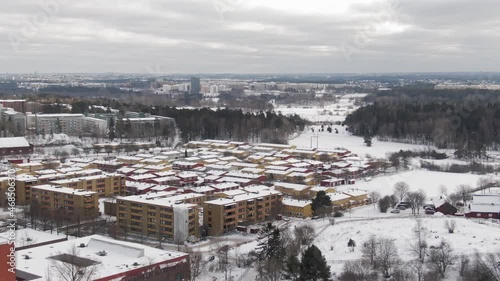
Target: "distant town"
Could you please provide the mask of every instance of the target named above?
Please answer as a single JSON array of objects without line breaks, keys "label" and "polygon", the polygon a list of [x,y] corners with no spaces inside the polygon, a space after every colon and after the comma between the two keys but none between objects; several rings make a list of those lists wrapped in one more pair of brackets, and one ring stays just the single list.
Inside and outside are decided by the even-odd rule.
[{"label": "distant town", "polygon": [[[351,78],[339,75],[335,84],[326,77],[185,77],[49,75],[2,75],[0,156],[1,160],[0,195],[0,250],[7,259],[5,271],[17,280],[319,280],[314,277],[299,279],[305,275],[309,256],[317,259],[318,267],[314,274],[322,274],[333,280],[375,280],[354,278],[363,272],[373,277],[433,272],[444,278],[458,278],[460,261],[496,261],[496,253],[490,246],[497,244],[500,215],[500,180],[497,176],[499,155],[494,134],[476,133],[491,131],[479,123],[468,129],[449,125],[448,131],[438,131],[448,121],[411,123],[408,113],[423,116],[417,109],[399,112],[411,99],[444,102],[443,92],[454,106],[454,95],[460,96],[472,89],[476,97],[486,93],[496,93],[498,86],[492,79],[464,81],[462,77],[415,79],[406,75]],[[429,117],[442,112],[437,110],[425,112]],[[8,257],[15,244],[15,258]],[[377,107],[387,102],[384,112]],[[411,262],[422,266],[412,270]],[[388,111],[400,118],[394,121]],[[384,261],[385,251],[392,257]],[[463,134],[450,135],[454,129]]]}]

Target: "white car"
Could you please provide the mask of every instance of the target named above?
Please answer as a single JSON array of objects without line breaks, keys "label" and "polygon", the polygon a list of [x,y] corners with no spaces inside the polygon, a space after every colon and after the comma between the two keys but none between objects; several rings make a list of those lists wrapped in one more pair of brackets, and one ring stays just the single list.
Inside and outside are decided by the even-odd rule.
[{"label": "white car", "polygon": [[397,214],[395,213],[399,214],[400,212],[400,210],[398,209],[394,209],[390,212],[393,213],[394,213]]}]

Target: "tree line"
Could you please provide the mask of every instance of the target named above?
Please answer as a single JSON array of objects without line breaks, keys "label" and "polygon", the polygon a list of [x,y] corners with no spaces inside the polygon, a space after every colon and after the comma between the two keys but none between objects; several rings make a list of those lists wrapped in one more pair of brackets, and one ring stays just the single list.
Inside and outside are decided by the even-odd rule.
[{"label": "tree line", "polygon": [[377,136],[382,140],[392,140],[430,145],[434,145],[440,148],[456,149],[458,157],[483,157],[486,149],[498,150],[500,146],[500,135],[498,131],[500,124],[500,91],[477,90],[472,92],[466,90],[398,89],[390,91],[386,91],[371,95],[366,98],[367,105],[360,108],[348,116],[345,122],[351,133],[361,136]]},{"label": "tree line", "polygon": [[228,108],[213,110],[207,108],[195,109],[181,109],[165,106],[150,108],[149,113],[162,116],[174,118],[177,126],[180,131],[180,137],[183,142],[205,139],[225,139],[237,141],[263,142],[280,143],[287,143],[290,136],[303,131],[308,122],[297,115],[287,116],[269,111],[266,112],[262,111],[254,113],[248,112],[244,112],[240,109],[234,110]]}]

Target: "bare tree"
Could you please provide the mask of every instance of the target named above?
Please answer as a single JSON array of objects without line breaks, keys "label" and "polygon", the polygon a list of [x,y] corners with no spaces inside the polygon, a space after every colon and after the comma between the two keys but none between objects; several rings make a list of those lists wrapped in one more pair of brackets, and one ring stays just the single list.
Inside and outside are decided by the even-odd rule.
[{"label": "bare tree", "polygon": [[340,275],[338,279],[341,281],[377,281],[378,279],[377,273],[372,271],[370,267],[365,262],[357,260],[359,261],[348,261],[344,263],[344,270]]},{"label": "bare tree", "polygon": [[398,201],[403,201],[403,200],[406,196],[408,193],[410,189],[409,185],[405,182],[401,181],[402,182],[397,182],[394,186],[394,195],[400,200]]},{"label": "bare tree", "polygon": [[419,189],[416,193],[416,201],[415,201],[417,209],[417,214],[421,213],[420,212],[420,210],[424,205],[427,199],[427,197],[424,190],[423,189]]},{"label": "bare tree", "polygon": [[418,193],[416,192],[409,192],[407,195],[407,199],[410,204],[410,205],[412,212],[413,215],[416,215],[416,212],[418,208],[417,203],[418,199]]},{"label": "bare tree", "polygon": [[229,245],[225,245],[220,248],[219,248],[217,252],[218,262],[218,270],[222,272],[224,272],[224,280],[227,281],[230,276],[228,276],[228,274],[230,275],[231,265],[229,257],[229,253],[230,249]]},{"label": "bare tree", "polygon": [[408,262],[408,266],[413,273],[416,278],[414,279],[417,281],[424,281],[425,271],[425,266],[420,260],[416,260],[412,262]]},{"label": "bare tree", "polygon": [[72,147],[71,153],[72,155],[76,157],[76,156],[80,155],[80,149],[79,149],[75,147],[73,149]]},{"label": "bare tree", "polygon": [[307,245],[311,244],[315,237],[315,232],[314,228],[310,225],[309,224],[305,224],[300,226],[299,226],[294,229],[294,233],[297,244],[306,246]]},{"label": "bare tree", "polygon": [[391,276],[391,280],[398,281],[413,281],[413,275],[411,271],[406,265],[402,265],[395,268]]},{"label": "bare tree", "polygon": [[199,277],[201,274],[203,270],[203,256],[201,252],[192,252],[190,255],[191,276],[191,281],[195,281],[197,277]]},{"label": "bare tree", "polygon": [[469,266],[470,260],[467,256],[462,255],[460,258],[459,273],[461,277],[464,277],[466,272],[467,272]]},{"label": "bare tree", "polygon": [[181,245],[183,245],[187,238],[186,235],[179,231],[177,231],[174,236],[174,242],[177,246],[177,251],[181,251],[180,250]]},{"label": "bare tree", "polygon": [[440,184],[439,189],[440,194],[445,195],[447,195],[448,191],[447,187],[443,185],[441,185]]},{"label": "bare tree", "polygon": [[424,263],[427,250],[427,240],[426,242],[427,231],[424,227],[421,219],[418,219],[414,228],[413,229],[414,233],[415,241],[414,243],[410,244],[410,250],[417,258],[420,263]]},{"label": "bare tree", "polygon": [[[470,276],[471,278],[463,278],[467,281],[471,280],[496,280],[494,281],[500,280],[500,253],[493,254],[493,253],[481,255],[477,252],[476,254],[474,266],[472,272],[464,274],[466,277]],[[479,279],[479,276],[483,277],[483,279]]]},{"label": "bare tree", "polygon": [[445,223],[445,227],[449,232],[450,233],[454,233],[454,232],[456,228],[456,221],[454,220],[446,220]]},{"label": "bare tree", "polygon": [[100,267],[100,262],[96,261],[87,260],[79,256],[78,248],[74,245],[65,253],[60,253],[57,255],[49,258],[51,266],[50,267],[50,276],[55,277],[59,280],[70,281],[89,281],[94,280],[94,275],[99,271]]},{"label": "bare tree", "polygon": [[436,247],[431,247],[428,260],[429,267],[433,269],[443,278],[445,277],[446,271],[451,264],[452,266],[454,259],[453,250],[449,243],[444,240],[442,240],[440,244]]},{"label": "bare tree", "polygon": [[376,257],[376,263],[378,267],[381,271],[384,277],[391,277],[391,272],[394,267],[399,264],[400,260],[397,249],[395,245],[394,241],[388,238],[379,239],[378,248],[378,253]]},{"label": "bare tree", "polygon": [[378,250],[378,242],[376,238],[373,235],[364,243],[362,251],[363,255],[363,259],[365,259],[369,264],[371,266],[374,268],[377,268],[376,261],[377,254]]},{"label": "bare tree", "polygon": [[376,206],[376,204],[379,200],[381,198],[381,194],[380,193],[376,191],[373,191],[369,193],[369,196],[371,200],[371,204],[372,202],[374,205],[374,210]]},{"label": "bare tree", "polygon": [[469,185],[462,184],[458,186],[457,185],[456,193],[458,193],[461,197],[463,204],[466,205],[466,203],[468,200],[472,200],[472,197],[470,193],[472,192],[472,187]]}]

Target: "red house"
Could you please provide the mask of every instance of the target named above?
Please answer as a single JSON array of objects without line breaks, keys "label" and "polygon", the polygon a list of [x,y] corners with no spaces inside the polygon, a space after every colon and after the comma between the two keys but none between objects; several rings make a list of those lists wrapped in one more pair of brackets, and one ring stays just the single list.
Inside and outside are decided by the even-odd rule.
[{"label": "red house", "polygon": [[464,216],[472,218],[500,219],[500,193],[486,193],[484,194],[473,194],[473,201],[468,205],[469,211]]}]

